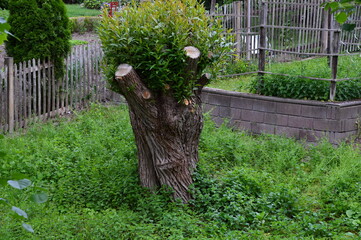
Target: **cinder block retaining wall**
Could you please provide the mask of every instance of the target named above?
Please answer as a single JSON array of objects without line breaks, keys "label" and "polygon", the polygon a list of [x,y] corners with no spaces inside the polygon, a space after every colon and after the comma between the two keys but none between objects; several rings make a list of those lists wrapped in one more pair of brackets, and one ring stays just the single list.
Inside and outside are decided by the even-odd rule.
[{"label": "cinder block retaining wall", "polygon": [[297,139],[305,139],[309,142],[315,142],[322,137],[327,137],[331,143],[335,144],[341,141],[357,135],[357,124],[361,115],[361,101],[339,102],[338,103],[303,100],[288,99],[236,92],[210,88],[204,88],[202,95],[204,106],[204,111],[210,111],[211,115],[216,123],[221,124],[224,118],[228,118],[233,126],[241,130],[245,130],[255,134],[266,133],[280,135],[284,135],[288,137],[293,137]]}]

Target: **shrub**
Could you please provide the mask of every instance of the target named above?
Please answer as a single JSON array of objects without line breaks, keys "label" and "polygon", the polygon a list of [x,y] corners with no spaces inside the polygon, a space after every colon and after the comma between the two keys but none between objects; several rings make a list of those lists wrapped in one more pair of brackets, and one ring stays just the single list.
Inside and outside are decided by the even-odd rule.
[{"label": "shrub", "polygon": [[84,0],[64,0],[62,1],[66,4],[78,4],[83,3]]},{"label": "shrub", "polygon": [[70,18],[70,28],[72,33],[77,33],[94,32],[96,29],[99,23],[100,19],[99,17],[72,17],[74,18]]},{"label": "shrub", "polygon": [[0,9],[8,9],[9,0],[1,0],[0,3]]},{"label": "shrub", "polygon": [[[132,5],[115,14],[114,19],[104,15],[99,28],[99,35],[102,42],[105,55],[105,73],[110,83],[115,87],[111,90],[119,91],[113,80],[115,71],[119,64],[124,63],[131,65],[145,82],[146,86],[153,92],[164,92],[167,85],[172,90],[172,94],[176,100],[181,101],[188,98],[193,92],[197,80],[207,66],[212,66],[212,69],[217,69],[217,64],[230,50],[232,44],[229,38],[224,36],[221,24],[208,17],[204,9],[196,0],[168,1],[144,1],[140,6]],[[194,46],[200,50],[201,56],[198,62],[196,76],[189,79],[183,75],[186,67],[186,56],[183,49],[187,46]]]},{"label": "shrub", "polygon": [[[251,85],[251,92],[269,96],[274,96],[287,98],[304,99],[325,101],[329,100],[329,90],[330,82],[319,80],[314,80],[297,77],[300,76],[323,78],[330,78],[331,72],[329,65],[326,58],[317,58],[301,61],[297,61],[289,63],[282,63],[270,64],[267,70],[271,72],[283,74],[288,74],[293,76],[266,75],[255,79]],[[361,62],[361,58],[358,56],[339,56],[338,71],[337,78],[357,78],[359,79],[339,82],[338,81],[335,99],[337,101],[344,101],[361,98],[361,86],[359,66]]]},{"label": "shrub", "polygon": [[64,65],[63,60],[70,50],[69,38],[71,37],[69,27],[69,20],[67,16],[65,6],[62,0],[54,0],[50,1],[44,0],[15,0],[10,2],[9,6],[10,14],[8,21],[11,26],[11,31],[19,40],[13,37],[9,37],[9,39],[6,43],[6,48],[8,55],[13,56],[16,63],[34,59],[45,59],[49,57],[54,64],[57,77],[61,77],[64,72],[63,65]]},{"label": "shrub", "polygon": [[[255,79],[251,84],[251,90],[253,93],[257,93],[268,96],[273,96],[286,98],[303,99],[311,100],[328,101],[329,99],[329,91],[330,83],[325,81],[320,81],[296,77],[292,77],[269,75],[267,75],[260,78]],[[337,101],[346,101],[361,98],[361,82],[358,80],[351,80],[337,83],[337,89],[335,99]]]},{"label": "shrub", "polygon": [[109,1],[105,0],[84,0],[83,4],[84,6],[85,7],[89,9],[101,9],[102,4]]}]

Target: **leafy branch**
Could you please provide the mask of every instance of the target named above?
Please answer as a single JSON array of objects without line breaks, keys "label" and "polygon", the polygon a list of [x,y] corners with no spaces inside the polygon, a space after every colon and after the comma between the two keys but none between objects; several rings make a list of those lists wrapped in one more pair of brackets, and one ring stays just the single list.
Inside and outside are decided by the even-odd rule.
[{"label": "leafy branch", "polygon": [[326,2],[322,5],[324,6],[326,10],[331,10],[331,13],[335,13],[335,18],[338,23],[342,24],[342,29],[347,31],[351,31],[355,29],[356,25],[357,24],[350,22],[346,21],[351,20],[350,17],[354,12],[356,8],[356,6],[361,5],[361,0],[342,0],[340,1],[332,1]]}]

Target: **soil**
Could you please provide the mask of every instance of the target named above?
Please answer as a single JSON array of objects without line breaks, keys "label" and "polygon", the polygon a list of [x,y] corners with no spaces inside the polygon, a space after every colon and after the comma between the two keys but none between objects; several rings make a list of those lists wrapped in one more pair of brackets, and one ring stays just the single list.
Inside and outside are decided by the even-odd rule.
[{"label": "soil", "polygon": [[[82,40],[87,41],[90,43],[98,41],[99,39],[97,35],[97,34],[89,32],[83,34],[75,33],[72,35],[72,39],[75,40]],[[1,45],[0,46],[0,69],[4,64],[4,58],[7,57],[4,44],[3,44]]]}]

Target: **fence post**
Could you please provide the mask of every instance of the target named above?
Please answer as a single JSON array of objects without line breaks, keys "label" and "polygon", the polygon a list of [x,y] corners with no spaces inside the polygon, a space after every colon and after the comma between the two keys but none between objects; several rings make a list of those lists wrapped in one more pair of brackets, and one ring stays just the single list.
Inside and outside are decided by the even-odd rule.
[{"label": "fence post", "polygon": [[15,109],[14,102],[14,65],[13,58],[9,57],[6,57],[4,62],[7,69],[7,81],[8,89],[7,93],[8,97],[8,116],[7,114],[8,120],[8,129],[9,133],[13,133],[14,129],[14,112],[15,114],[14,107]]},{"label": "fence post", "polygon": [[236,50],[237,58],[239,58],[241,53],[241,3],[240,1],[236,1],[235,3],[234,1],[235,13],[235,24],[236,32],[235,30],[236,36]]},{"label": "fence post", "polygon": [[246,52],[247,50],[246,57],[247,61],[250,61],[251,59],[251,50],[252,46],[251,37],[251,19],[252,11],[251,4],[251,0],[247,0],[247,21],[246,19],[247,27],[246,46]]},{"label": "fence post", "polygon": [[216,14],[215,13],[216,0],[211,0],[210,13],[212,15]]},{"label": "fence post", "polygon": [[261,73],[265,71],[266,55],[266,51],[265,49],[267,44],[266,41],[266,28],[265,26],[267,23],[268,6],[267,3],[262,1],[261,7],[260,22],[260,38],[259,57],[259,72],[258,74],[262,76],[265,73]]},{"label": "fence post", "polygon": [[334,54],[331,58],[331,65],[332,79],[333,79],[330,84],[330,100],[333,101],[334,101],[336,93],[336,84],[338,65],[338,55],[339,51],[340,35],[340,30],[336,30],[333,34],[333,36],[332,41],[333,39],[332,46],[332,54]]}]

